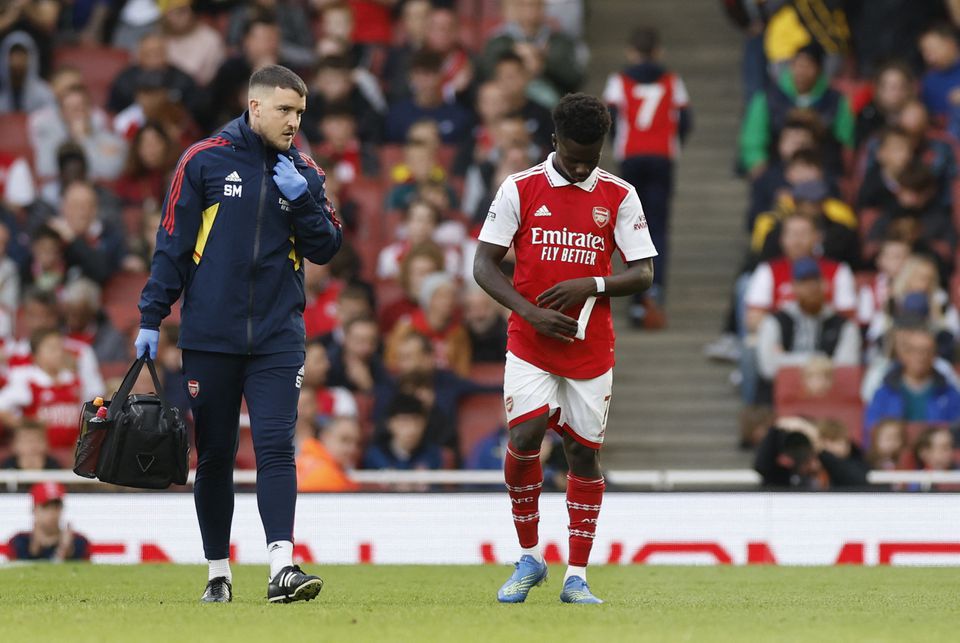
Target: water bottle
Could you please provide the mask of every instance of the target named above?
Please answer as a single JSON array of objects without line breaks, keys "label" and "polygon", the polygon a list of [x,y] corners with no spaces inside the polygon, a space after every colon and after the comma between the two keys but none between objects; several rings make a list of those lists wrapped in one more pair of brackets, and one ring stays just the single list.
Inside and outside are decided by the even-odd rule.
[{"label": "water bottle", "polygon": [[107,411],[107,407],[102,405],[98,409],[95,416],[89,420],[89,423],[102,423],[106,421]]}]

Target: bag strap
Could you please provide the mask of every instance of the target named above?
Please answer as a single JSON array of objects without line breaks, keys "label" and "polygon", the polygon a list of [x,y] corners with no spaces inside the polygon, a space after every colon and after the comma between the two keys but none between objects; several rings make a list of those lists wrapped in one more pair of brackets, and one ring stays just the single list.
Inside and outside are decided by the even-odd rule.
[{"label": "bag strap", "polygon": [[156,391],[161,403],[161,411],[165,416],[170,408],[165,396],[153,361],[146,353],[133,363],[121,383],[108,408],[107,418],[113,420],[120,412],[139,376],[145,363],[151,375]]}]

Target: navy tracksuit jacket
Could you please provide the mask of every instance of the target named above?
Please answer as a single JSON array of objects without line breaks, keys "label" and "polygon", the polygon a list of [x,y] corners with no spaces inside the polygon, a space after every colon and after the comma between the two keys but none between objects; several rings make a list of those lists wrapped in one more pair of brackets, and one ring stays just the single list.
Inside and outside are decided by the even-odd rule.
[{"label": "navy tracksuit jacket", "polygon": [[324,190],[324,173],[309,157],[292,147],[285,153],[308,182],[308,192],[292,202],[285,199],[272,178],[278,152],[268,147],[249,127],[246,112],[213,137],[195,143],[180,158],[164,205],[151,272],[140,299],[141,328],[157,329],[173,303],[183,294],[179,346],[183,351],[184,381],[194,416],[198,462],[194,494],[207,559],[227,558],[233,507],[232,473],[237,444],[241,396],[247,401],[258,468],[257,496],[267,541],[292,540],[296,486],[293,437],[305,349],[303,260],[326,264],[341,247],[341,228]]}]

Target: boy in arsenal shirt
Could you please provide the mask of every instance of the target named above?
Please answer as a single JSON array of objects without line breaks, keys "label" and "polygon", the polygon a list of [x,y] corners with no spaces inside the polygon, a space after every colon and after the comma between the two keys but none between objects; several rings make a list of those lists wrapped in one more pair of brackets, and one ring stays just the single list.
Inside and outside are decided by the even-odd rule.
[{"label": "boy in arsenal shirt", "polygon": [[[569,562],[560,598],[566,603],[600,603],[586,584],[586,568],[596,529],[604,487],[597,454],[603,440],[611,394],[614,341],[609,296],[631,296],[649,289],[652,284],[654,248],[637,192],[630,184],[598,168],[604,139],[610,129],[610,116],[603,102],[592,96],[578,93],[565,96],[554,110],[553,151],[543,163],[505,179],[494,199],[481,232],[474,267],[475,280],[495,299],[511,310],[504,380],[505,409],[510,430],[504,472],[521,551],[515,572],[498,591],[499,602],[524,602],[530,589],[546,580],[547,568],[538,545],[538,501],[544,477],[538,453],[548,426],[561,433],[568,464]],[[516,267],[512,284],[498,267],[511,245],[515,249]],[[616,248],[628,267],[616,275],[611,275],[611,259]]]}]

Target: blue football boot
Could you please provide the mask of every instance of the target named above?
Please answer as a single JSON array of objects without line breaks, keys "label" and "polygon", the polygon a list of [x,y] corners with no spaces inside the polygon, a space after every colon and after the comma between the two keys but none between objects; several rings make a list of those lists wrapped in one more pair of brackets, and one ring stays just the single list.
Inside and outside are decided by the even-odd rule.
[{"label": "blue football boot", "polygon": [[585,580],[578,576],[571,576],[565,581],[560,597],[561,601],[565,603],[584,604],[603,604],[602,600],[594,596]]},{"label": "blue football boot", "polygon": [[511,576],[500,589],[497,596],[499,602],[506,603],[520,603],[524,602],[531,588],[540,585],[546,581],[548,570],[546,562],[538,562],[532,555],[523,555],[515,565],[516,569]]}]

